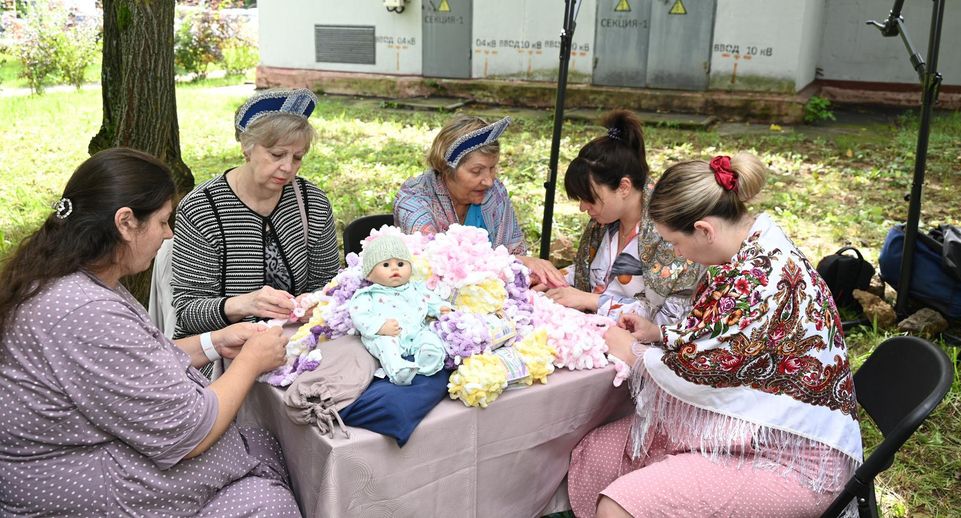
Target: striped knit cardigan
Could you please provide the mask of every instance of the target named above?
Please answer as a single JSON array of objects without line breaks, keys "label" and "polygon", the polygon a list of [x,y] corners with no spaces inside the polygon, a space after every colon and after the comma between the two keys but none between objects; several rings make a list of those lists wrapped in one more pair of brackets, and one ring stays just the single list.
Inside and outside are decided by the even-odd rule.
[{"label": "striped knit cardigan", "polygon": [[[227,298],[251,292],[264,287],[265,267],[265,246],[269,232],[275,232],[280,245],[281,257],[293,283],[292,295],[316,291],[325,285],[337,272],[340,262],[331,205],[324,192],[302,178],[296,178],[295,183],[285,186],[278,204],[269,216],[262,216],[244,204],[227,184],[225,173],[200,185],[181,200],[177,211],[172,258],[172,279],[173,305],[177,315],[176,338],[219,329],[229,324],[224,309]],[[309,244],[305,247],[303,230],[293,185],[302,190],[309,226]]]}]

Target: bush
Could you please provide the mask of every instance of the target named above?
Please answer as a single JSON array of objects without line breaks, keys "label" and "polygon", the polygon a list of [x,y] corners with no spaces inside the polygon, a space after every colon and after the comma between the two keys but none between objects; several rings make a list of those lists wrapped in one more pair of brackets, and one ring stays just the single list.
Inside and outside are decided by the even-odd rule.
[{"label": "bush", "polygon": [[259,62],[259,55],[258,51],[255,47],[240,40],[236,39],[225,45],[222,51],[223,55],[223,65],[227,75],[243,75],[251,68],[255,67]]},{"label": "bush", "polygon": [[220,61],[222,57],[222,48],[224,37],[223,23],[218,11],[201,11],[194,13],[188,13],[183,17],[175,34],[175,43],[174,58],[175,64],[181,72],[194,74],[197,80],[206,77],[210,64]]},{"label": "bush", "polygon": [[34,8],[28,11],[27,23],[22,30],[20,42],[14,48],[14,54],[21,65],[20,77],[26,80],[31,91],[41,95],[58,71],[57,49],[62,45],[62,36],[61,32],[65,18],[60,12],[46,10],[39,2]]},{"label": "bush", "polygon": [[[7,50],[1,43],[0,45],[0,70],[6,63],[6,59],[5,55],[7,51]],[[3,81],[3,77],[1,74],[0,76],[0,83],[1,85]]]},{"label": "bush", "polygon": [[91,24],[76,23],[64,29],[62,43],[58,48],[56,60],[58,65],[58,72],[63,81],[74,86],[78,89],[85,83],[86,67],[94,60],[101,51],[100,44],[100,39],[102,32],[100,28]]},{"label": "bush", "polygon": [[255,39],[246,34],[242,16],[238,16],[235,11],[226,11],[221,8],[225,5],[222,1],[215,9],[209,10],[179,9],[177,14],[178,22],[175,34],[175,44],[174,59],[179,73],[193,74],[195,79],[205,78],[211,64],[221,64],[228,75],[239,75],[256,65],[259,60]]},{"label": "bush", "polygon": [[96,21],[80,18],[65,9],[56,1],[38,0],[28,5],[26,12],[26,22],[18,34],[18,41],[13,45],[12,52],[21,64],[20,77],[24,78],[33,92],[41,95],[47,86],[55,80],[62,80],[79,88],[85,82],[85,70],[88,64],[95,59],[98,51],[101,32],[100,24]]},{"label": "bush", "polygon": [[812,96],[805,105],[804,110],[804,121],[809,124],[827,120],[836,120],[835,116],[831,108],[831,102],[827,99],[817,96]]}]

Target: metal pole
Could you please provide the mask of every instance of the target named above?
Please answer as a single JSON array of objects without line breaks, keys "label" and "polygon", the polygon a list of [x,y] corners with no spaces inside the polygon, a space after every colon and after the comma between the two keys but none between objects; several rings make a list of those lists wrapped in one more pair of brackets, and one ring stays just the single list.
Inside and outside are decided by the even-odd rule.
[{"label": "metal pole", "polygon": [[921,201],[932,112],[942,77],[937,71],[937,65],[945,0],[935,0],[933,7],[931,25],[929,36],[927,63],[918,65],[915,69],[925,70],[922,81],[923,94],[916,153],[915,169],[910,197],[908,216],[905,232],[905,236],[895,310],[899,318],[906,317],[913,266],[913,253],[915,249],[921,210]]},{"label": "metal pole", "polygon": [[566,89],[572,40],[575,27],[575,11],[578,0],[565,0],[565,6],[563,26],[560,36],[560,58],[552,140],[549,162],[549,178],[544,184],[546,192],[541,237],[540,255],[541,259],[549,259],[551,238],[554,201],[556,190],[557,173]]}]

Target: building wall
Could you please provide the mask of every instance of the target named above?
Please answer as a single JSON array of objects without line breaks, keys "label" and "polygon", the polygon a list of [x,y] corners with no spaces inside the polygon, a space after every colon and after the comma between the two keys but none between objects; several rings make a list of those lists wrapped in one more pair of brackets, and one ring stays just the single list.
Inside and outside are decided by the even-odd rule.
[{"label": "building wall", "polygon": [[[409,75],[420,75],[422,70],[421,21],[421,0],[411,0],[403,13],[388,12],[381,1],[361,0],[346,1],[336,0],[260,0],[258,4],[261,39],[261,64],[276,67]],[[375,65],[315,62],[314,29],[315,24],[326,25],[367,25],[376,27]]]},{"label": "building wall", "polygon": [[817,55],[821,20],[825,0],[719,0],[716,12],[711,64],[711,88],[725,90],[757,90],[790,92],[799,91],[814,79],[814,61]]},{"label": "building wall", "polygon": [[[473,24],[473,41],[472,78],[507,78],[556,81],[559,66],[560,44],[560,33],[563,25],[564,3],[556,0],[475,0]],[[593,57],[594,25],[596,6],[594,0],[583,0],[577,19],[573,42],[573,50],[569,66],[569,82],[590,82]]]},{"label": "building wall", "polygon": [[805,3],[804,13],[801,22],[800,41],[798,47],[798,62],[795,72],[795,90],[799,91],[808,85],[816,79],[817,62],[820,56],[821,43],[823,39],[824,22],[826,13],[826,4],[831,0],[810,0]]},{"label": "building wall", "polygon": [[[817,78],[840,80],[914,84],[918,82],[900,38],[882,38],[878,31],[864,24],[865,19],[886,17],[892,2],[888,0],[718,0],[710,64],[710,89],[797,92]],[[262,0],[258,3],[261,40],[261,63],[268,67],[409,75],[423,75],[422,7],[427,0],[411,0],[403,14],[387,12],[381,0],[344,1],[338,0]],[[555,81],[559,59],[559,41],[564,6],[559,0],[473,0],[471,77]],[[367,25],[376,27],[375,61],[373,65],[315,62],[314,25]],[[575,33],[569,80],[573,83],[590,83],[593,71],[597,0],[582,0]],[[961,16],[961,10],[946,8],[939,67],[946,85],[961,85]],[[914,44],[925,58],[932,2],[905,2],[904,13]]]},{"label": "building wall", "polygon": [[[820,77],[825,79],[874,82],[920,84],[917,75],[910,63],[907,51],[900,37],[883,37],[877,29],[865,24],[865,20],[873,19],[884,23],[893,4],[890,0],[833,0],[828,2],[826,10],[824,36],[819,59]],[[945,85],[961,85],[961,6],[957,1],[948,0],[945,7],[938,67]],[[927,59],[927,51],[933,1],[909,1],[904,3],[902,12],[912,43],[923,59]]]}]

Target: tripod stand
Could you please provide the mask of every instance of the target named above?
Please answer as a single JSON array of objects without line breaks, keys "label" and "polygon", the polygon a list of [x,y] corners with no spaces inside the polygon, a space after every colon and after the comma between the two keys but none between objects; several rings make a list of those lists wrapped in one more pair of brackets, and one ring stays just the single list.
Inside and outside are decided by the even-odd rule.
[{"label": "tripod stand", "polygon": [[895,310],[899,318],[907,317],[907,307],[913,268],[913,255],[916,246],[921,207],[921,199],[925,173],[928,144],[933,106],[936,101],[942,78],[937,69],[945,0],[933,0],[932,18],[929,36],[927,62],[925,62],[911,43],[901,12],[905,0],[896,0],[886,22],[870,21],[866,22],[878,28],[883,36],[888,37],[900,36],[909,54],[910,62],[917,73],[922,87],[922,97],[921,116],[916,149],[915,168],[909,200],[908,218],[905,228],[905,235]]}]

